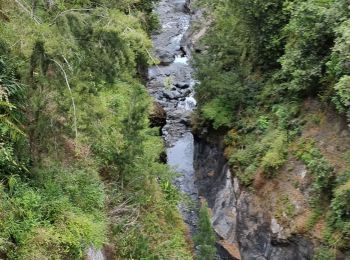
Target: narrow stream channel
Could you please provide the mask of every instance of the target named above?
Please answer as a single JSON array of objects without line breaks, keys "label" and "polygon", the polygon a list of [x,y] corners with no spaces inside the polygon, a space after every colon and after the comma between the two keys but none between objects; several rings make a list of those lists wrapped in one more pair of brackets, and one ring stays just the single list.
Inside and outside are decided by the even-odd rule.
[{"label": "narrow stream channel", "polygon": [[147,85],[149,92],[167,113],[166,124],[161,131],[166,142],[168,163],[179,175],[175,181],[175,185],[195,203],[183,203],[180,207],[181,212],[185,221],[188,225],[192,234],[194,233],[197,220],[196,213],[192,204],[196,204],[198,197],[198,193],[195,183],[194,162],[193,164],[194,152],[194,138],[189,127],[191,113],[196,106],[196,102],[194,98],[194,81],[192,77],[192,69],[188,62],[189,58],[186,46],[182,46],[184,36],[190,25],[191,17],[186,11],[186,0],[162,0],[155,9],[160,19],[161,29],[153,35],[154,49],[155,56],[160,60],[160,65],[149,68],[149,80]]}]

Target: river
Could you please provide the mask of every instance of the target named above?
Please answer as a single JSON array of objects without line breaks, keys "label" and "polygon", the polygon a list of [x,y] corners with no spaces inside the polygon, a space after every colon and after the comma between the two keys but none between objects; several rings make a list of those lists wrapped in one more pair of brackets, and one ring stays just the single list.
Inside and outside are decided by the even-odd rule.
[{"label": "river", "polygon": [[193,203],[188,202],[180,204],[180,209],[185,221],[188,225],[191,233],[195,232],[196,220],[196,211],[195,206],[198,199],[198,192],[195,183],[195,176],[193,163],[194,153],[194,138],[191,132],[190,124],[191,114],[196,105],[196,101],[194,98],[194,88],[195,82],[192,76],[193,70],[188,62],[190,58],[187,46],[183,44],[186,32],[189,28],[191,20],[191,16],[187,11],[185,0],[163,0],[157,6],[155,10],[159,17],[161,27],[152,37],[154,45],[154,54],[159,60],[161,64],[149,68],[147,88],[158,104],[162,106],[166,113],[166,125],[162,128],[162,132],[167,148],[167,163],[180,175],[175,179],[175,184]]}]

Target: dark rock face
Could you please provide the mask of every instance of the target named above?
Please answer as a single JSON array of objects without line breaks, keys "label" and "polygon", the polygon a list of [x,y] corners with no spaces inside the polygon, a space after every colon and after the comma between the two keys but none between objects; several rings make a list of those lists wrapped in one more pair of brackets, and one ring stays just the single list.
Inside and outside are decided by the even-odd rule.
[{"label": "dark rock face", "polygon": [[162,106],[159,103],[155,102],[154,103],[153,110],[151,114],[150,115],[150,126],[153,127],[163,127],[166,123],[166,113]]},{"label": "dark rock face", "polygon": [[269,212],[265,212],[260,208],[255,206],[252,197],[252,195],[247,192],[242,192],[237,201],[237,215],[236,220],[237,224],[236,229],[236,238],[238,241],[241,253],[243,259],[252,260],[256,259],[277,260],[305,260],[312,259],[313,251],[313,243],[300,236],[293,236],[283,241],[276,240],[271,231],[271,221],[269,216]]},{"label": "dark rock face", "polygon": [[[256,204],[254,197],[254,193],[243,190],[237,179],[233,177],[223,156],[223,146],[221,140],[213,141],[209,141],[202,139],[197,139],[195,153],[195,169],[197,176],[197,184],[199,191],[199,195],[207,199],[209,206],[212,210],[212,220],[213,226],[218,235],[228,244],[234,246],[238,246],[240,253],[240,258],[246,260],[311,260],[313,255],[313,243],[305,238],[298,236],[291,236],[285,239],[277,239],[276,234],[274,234],[270,212]],[[231,255],[231,258],[227,258],[227,251],[224,259],[238,259],[237,255]]]}]

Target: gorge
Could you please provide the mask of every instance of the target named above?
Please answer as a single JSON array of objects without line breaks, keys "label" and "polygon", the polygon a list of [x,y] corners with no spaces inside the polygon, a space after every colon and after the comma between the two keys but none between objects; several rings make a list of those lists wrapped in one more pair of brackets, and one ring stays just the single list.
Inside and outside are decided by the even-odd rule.
[{"label": "gorge", "polygon": [[[203,27],[194,32],[191,26],[199,22],[194,19],[200,19],[190,7],[190,2],[162,0],[158,5],[155,12],[160,16],[161,30],[153,36],[156,57],[160,60],[160,65],[149,68],[149,79],[147,87],[150,93],[166,112],[166,125],[161,129],[167,145],[167,162],[181,175],[175,180],[175,185],[195,202],[201,197],[207,201],[212,212],[212,220],[213,226],[218,236],[218,247],[223,259],[311,259],[313,252],[313,244],[304,238],[292,237],[286,239],[277,239],[277,234],[269,216],[269,212],[253,204],[254,195],[242,189],[238,179],[233,177],[229,169],[224,154],[223,139],[219,136],[208,138],[209,133],[193,138],[190,126],[191,114],[197,102],[193,99],[195,82],[193,78],[193,70],[188,62],[191,58],[190,53],[194,51],[191,38],[196,36]],[[196,232],[197,209],[182,205],[181,210],[185,221],[189,226],[192,234]]]},{"label": "gorge", "polygon": [[349,0],[49,0],[0,0],[0,259],[73,259],[100,260],[137,259],[212,260],[216,259],[263,260],[350,260],[350,5]]}]

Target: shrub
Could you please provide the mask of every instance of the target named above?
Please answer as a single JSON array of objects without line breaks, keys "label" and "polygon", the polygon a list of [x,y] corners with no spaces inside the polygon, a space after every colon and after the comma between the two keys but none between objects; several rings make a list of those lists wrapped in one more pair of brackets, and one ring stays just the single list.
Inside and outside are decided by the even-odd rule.
[{"label": "shrub", "polygon": [[283,75],[287,80],[286,86],[291,93],[298,93],[302,92],[312,94],[316,93],[315,87],[320,85],[320,81],[324,74],[323,69],[331,52],[330,50],[332,46],[334,35],[332,29],[333,21],[330,17],[330,4],[326,1],[312,1],[295,2],[290,9],[291,13],[291,18],[285,28],[285,32],[288,39],[285,49],[285,53],[280,60],[282,67],[281,71]]},{"label": "shrub", "polygon": [[341,248],[346,247],[349,241],[350,237],[350,217],[349,213],[350,211],[350,181],[348,173],[344,173],[339,176],[337,181],[337,185],[334,190],[333,198],[332,198],[330,206],[330,211],[327,220],[327,231],[325,235],[327,242],[334,247]]},{"label": "shrub", "polygon": [[332,194],[329,193],[333,186],[334,182],[334,168],[329,163],[323,156],[319,149],[315,147],[313,142],[309,140],[304,140],[299,144],[299,148],[296,152],[297,157],[302,160],[310,171],[314,179],[312,184],[313,196],[313,200],[312,204],[316,207],[322,198],[326,198],[330,199]]},{"label": "shrub", "polygon": [[272,173],[284,164],[286,160],[287,150],[287,136],[285,132],[277,132],[274,139],[270,145],[270,146],[267,152],[263,157],[262,160],[261,165],[267,173]]},{"label": "shrub", "polygon": [[198,233],[195,235],[194,240],[199,249],[198,258],[198,259],[203,260],[210,260],[215,259],[216,251],[215,245],[216,239],[216,237],[211,225],[211,222],[208,207],[206,203],[203,203],[200,210],[199,214],[198,227]]},{"label": "shrub", "polygon": [[25,182],[18,177],[12,176],[8,182],[9,193],[5,193],[5,186],[1,187],[1,208],[3,213],[0,217],[2,221],[0,228],[1,251],[11,259],[32,259],[40,256],[62,258],[67,255],[81,257],[86,249],[92,245],[101,248],[106,236],[105,216],[103,212],[104,202],[104,192],[96,174],[74,169],[69,170],[53,167],[51,171],[40,170],[45,177],[31,185]]},{"label": "shrub", "polygon": [[313,260],[334,260],[336,259],[334,250],[330,248],[324,246],[319,248],[318,248],[313,257]]},{"label": "shrub", "polygon": [[350,99],[350,76],[343,76],[339,81],[334,87],[335,91],[335,96],[333,97],[333,101],[336,106],[337,109],[341,112],[347,112],[349,115]]},{"label": "shrub", "polygon": [[232,111],[219,99],[214,99],[205,105],[202,109],[203,116],[207,119],[211,121],[212,121],[213,127],[216,129],[223,126],[225,127],[229,127],[231,123],[231,117]]}]

